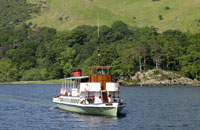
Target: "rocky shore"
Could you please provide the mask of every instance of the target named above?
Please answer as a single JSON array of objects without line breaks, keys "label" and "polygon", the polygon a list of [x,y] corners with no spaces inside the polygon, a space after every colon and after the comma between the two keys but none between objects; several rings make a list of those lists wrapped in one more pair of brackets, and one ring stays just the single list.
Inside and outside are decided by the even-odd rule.
[{"label": "rocky shore", "polygon": [[142,72],[140,71],[138,72],[128,80],[124,79],[120,79],[119,82],[120,82],[124,85],[135,86],[200,86],[200,82],[197,80],[193,80],[175,72],[162,70],[160,69],[152,69],[154,70],[149,70],[145,72],[143,70]]}]

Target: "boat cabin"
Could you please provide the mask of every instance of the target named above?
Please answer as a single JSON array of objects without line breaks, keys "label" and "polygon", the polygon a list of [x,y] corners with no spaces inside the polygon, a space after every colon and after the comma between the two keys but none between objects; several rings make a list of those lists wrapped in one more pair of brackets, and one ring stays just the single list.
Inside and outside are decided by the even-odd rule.
[{"label": "boat cabin", "polygon": [[89,70],[89,76],[82,76],[80,70],[77,70],[73,71],[73,77],[68,78],[64,78],[62,86],[60,93],[61,96],[66,96],[79,97],[83,103],[93,103],[98,103],[117,102],[119,99],[119,84],[117,83],[112,82],[111,69],[111,67],[98,66],[96,67],[90,67]]},{"label": "boat cabin", "polygon": [[111,67],[98,66],[96,67],[90,67],[89,70],[89,82],[100,82],[101,84],[101,90],[106,90],[106,82],[111,82],[112,80],[111,71]]}]

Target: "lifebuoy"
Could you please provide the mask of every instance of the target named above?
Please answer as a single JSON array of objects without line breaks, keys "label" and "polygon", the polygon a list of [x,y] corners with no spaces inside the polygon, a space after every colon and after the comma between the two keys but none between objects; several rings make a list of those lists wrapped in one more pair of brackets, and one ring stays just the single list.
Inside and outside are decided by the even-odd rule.
[{"label": "lifebuoy", "polygon": [[60,93],[60,95],[66,95],[66,89],[65,88],[61,88]]},{"label": "lifebuoy", "polygon": [[89,90],[89,85],[87,84],[86,83],[84,88],[85,92]]}]

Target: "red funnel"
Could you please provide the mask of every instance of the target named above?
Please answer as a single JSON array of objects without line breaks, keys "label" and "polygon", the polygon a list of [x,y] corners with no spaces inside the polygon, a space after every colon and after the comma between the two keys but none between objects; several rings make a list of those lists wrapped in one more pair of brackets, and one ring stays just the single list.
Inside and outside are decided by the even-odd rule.
[{"label": "red funnel", "polygon": [[73,77],[78,77],[82,76],[81,70],[74,70],[73,73]]}]

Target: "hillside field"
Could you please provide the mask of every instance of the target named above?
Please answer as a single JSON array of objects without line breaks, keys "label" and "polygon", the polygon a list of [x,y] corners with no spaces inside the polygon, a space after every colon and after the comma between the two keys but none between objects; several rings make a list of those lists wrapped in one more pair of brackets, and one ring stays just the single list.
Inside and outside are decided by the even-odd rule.
[{"label": "hillside field", "polygon": [[57,30],[61,30],[72,29],[79,25],[97,25],[98,16],[99,14],[100,25],[112,25],[113,21],[120,20],[132,26],[140,26],[138,27],[147,26],[153,26],[159,28],[160,33],[161,32],[168,29],[178,29],[185,32],[189,31],[195,33],[199,32],[200,28],[200,0],[139,0],[26,0],[31,3],[35,3],[41,6],[40,10],[41,10],[40,14],[32,17],[34,18],[26,22],[31,22],[40,26],[44,26],[56,28]]}]

